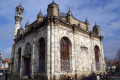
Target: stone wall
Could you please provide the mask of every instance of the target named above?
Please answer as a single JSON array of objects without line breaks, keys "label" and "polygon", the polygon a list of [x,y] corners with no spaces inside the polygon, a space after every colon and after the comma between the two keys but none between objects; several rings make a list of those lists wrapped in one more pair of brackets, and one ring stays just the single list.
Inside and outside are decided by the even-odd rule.
[{"label": "stone wall", "polygon": [[39,50],[38,46],[39,47],[38,43],[39,39],[43,37],[45,40],[46,42],[46,39],[47,31],[45,26],[44,26],[37,31],[33,33],[26,37],[24,38],[26,39],[23,39],[16,43],[15,52],[15,57],[14,64],[15,62],[14,67],[14,72],[15,74],[18,73],[18,49],[21,48],[21,61],[20,74],[21,76],[24,75],[25,68],[23,67],[25,67],[24,62],[24,58],[23,57],[26,53],[25,52],[25,48],[28,42],[29,44],[30,42],[31,48],[31,56],[30,60],[31,58],[30,62],[31,60],[30,67],[31,65],[30,69],[30,73],[33,75],[38,73],[39,71],[39,53],[38,48]]},{"label": "stone wall", "polygon": [[[105,65],[104,59],[103,46],[101,41],[97,38],[91,37],[87,34],[82,33],[78,31],[73,31],[73,29],[65,26],[63,25],[57,24],[53,24],[53,22],[47,25],[49,26],[45,26],[36,31],[23,39],[16,43],[15,52],[15,60],[14,69],[14,73],[17,73],[18,57],[18,49],[20,48],[22,49],[21,53],[22,53],[21,57],[22,57],[21,61],[20,76],[22,77],[24,74],[24,60],[22,56],[26,55],[25,54],[25,47],[27,43],[30,43],[31,47],[31,63],[30,68],[31,74],[33,78],[39,77],[43,75],[45,78],[46,76],[48,80],[56,79],[56,80],[60,79],[61,76],[66,75],[73,76],[74,78],[76,73],[78,78],[79,77],[82,75],[88,75],[92,72],[98,72],[100,71],[96,71],[95,58],[94,49],[95,45],[98,45],[100,50],[100,57],[101,71],[105,72],[105,67],[101,65]],[[69,40],[71,44],[70,62],[71,62],[70,66],[71,70],[69,72],[65,72],[61,71],[60,65],[61,67],[60,58],[60,42],[63,37],[67,37]],[[46,73],[44,74],[39,74],[39,47],[38,42],[41,37],[43,37],[45,40],[45,58],[46,66],[45,64]]]},{"label": "stone wall", "polygon": [[[51,33],[51,53],[52,59],[51,63],[50,63],[52,67],[52,71],[53,75],[60,76],[60,74],[68,75],[72,76],[73,74],[75,78],[75,74],[79,74],[79,76],[78,77],[84,74],[84,75],[88,75],[93,72],[97,72],[95,73],[101,72],[105,72],[105,67],[102,65],[105,65],[104,59],[103,46],[101,41],[99,41],[101,40],[93,37],[90,37],[89,35],[82,33],[78,31],[74,31],[74,33],[72,29],[67,27],[63,25],[55,24],[57,25],[52,25],[51,28],[52,28],[51,31],[52,35]],[[70,55],[71,61],[71,72],[62,72],[60,68],[61,64],[60,66],[60,41],[63,37],[67,37],[70,41],[72,45],[71,44],[72,50],[70,51],[72,51]],[[99,71],[96,70],[96,66],[95,57],[94,49],[95,45],[99,46],[100,52],[100,62],[101,70]],[[85,46],[86,48],[87,49],[83,49],[80,47]]]}]

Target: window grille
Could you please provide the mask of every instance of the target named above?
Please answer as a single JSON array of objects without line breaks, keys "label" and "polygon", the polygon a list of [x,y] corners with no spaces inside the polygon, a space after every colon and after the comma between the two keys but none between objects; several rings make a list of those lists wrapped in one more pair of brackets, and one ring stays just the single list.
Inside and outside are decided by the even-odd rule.
[{"label": "window grille", "polygon": [[39,42],[39,71],[41,72],[45,72],[45,41],[42,37]]},{"label": "window grille", "polygon": [[63,38],[60,43],[60,48],[61,46],[60,51],[61,56],[60,54],[61,58],[60,56],[61,60],[61,70],[64,71],[69,71],[70,69],[70,50],[69,52],[70,47],[67,39]]}]

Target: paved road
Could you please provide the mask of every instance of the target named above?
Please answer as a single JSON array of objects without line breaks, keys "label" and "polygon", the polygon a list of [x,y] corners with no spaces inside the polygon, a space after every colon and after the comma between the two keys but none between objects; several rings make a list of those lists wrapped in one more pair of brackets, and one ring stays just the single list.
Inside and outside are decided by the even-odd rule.
[{"label": "paved road", "polygon": [[114,80],[120,80],[120,76],[112,76],[110,77]]},{"label": "paved road", "polygon": [[[6,76],[2,76],[1,78],[0,76],[0,80],[6,80],[5,77]],[[11,79],[6,79],[9,80]]]},{"label": "paved road", "polygon": [[5,77],[4,76],[0,76],[0,80],[5,80]]}]

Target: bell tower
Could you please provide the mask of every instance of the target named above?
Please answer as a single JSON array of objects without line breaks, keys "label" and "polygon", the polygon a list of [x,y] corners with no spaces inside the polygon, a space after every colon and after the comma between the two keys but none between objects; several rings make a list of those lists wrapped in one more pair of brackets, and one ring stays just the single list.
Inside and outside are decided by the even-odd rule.
[{"label": "bell tower", "polygon": [[14,16],[15,20],[15,24],[14,33],[14,38],[12,39],[15,39],[15,37],[17,34],[18,30],[20,27],[21,22],[23,18],[22,15],[22,14],[24,10],[25,9],[21,6],[21,2],[20,5],[16,7],[15,14],[15,18]]}]

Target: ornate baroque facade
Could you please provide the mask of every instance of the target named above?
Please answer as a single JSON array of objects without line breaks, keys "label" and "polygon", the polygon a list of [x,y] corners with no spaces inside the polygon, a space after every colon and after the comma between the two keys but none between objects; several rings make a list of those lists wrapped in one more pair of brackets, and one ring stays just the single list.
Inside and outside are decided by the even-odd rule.
[{"label": "ornate baroque facade", "polygon": [[12,52],[12,65],[13,75],[18,77],[24,78],[28,76],[30,76],[33,78],[42,78],[50,80],[59,80],[62,75],[67,75],[78,78],[82,75],[88,75],[93,72],[98,73],[102,72],[101,73],[105,72],[105,63],[104,58],[103,45],[102,43],[103,37],[100,32],[100,28],[96,23],[94,26],[92,31],[88,30],[90,25],[87,19],[83,22],[80,21],[73,17],[72,13],[69,9],[68,13],[60,13],[59,10],[59,6],[53,1],[52,3],[48,5],[47,14],[46,16],[43,16],[41,12],[38,14],[37,19],[31,24],[30,25],[28,21],[25,26],[25,31],[21,26],[20,28],[20,24],[22,19],[22,14],[24,10],[20,3],[20,5],[16,7],[15,24],[14,38]]}]

